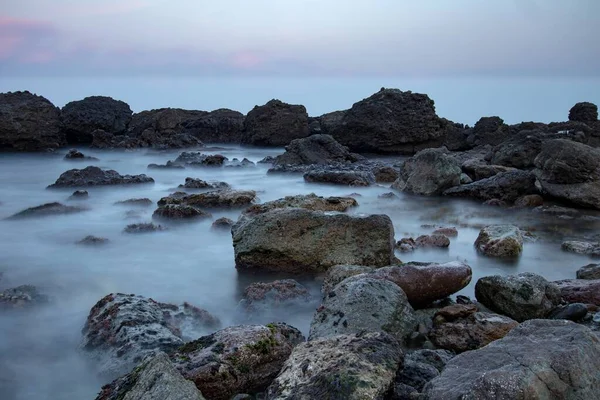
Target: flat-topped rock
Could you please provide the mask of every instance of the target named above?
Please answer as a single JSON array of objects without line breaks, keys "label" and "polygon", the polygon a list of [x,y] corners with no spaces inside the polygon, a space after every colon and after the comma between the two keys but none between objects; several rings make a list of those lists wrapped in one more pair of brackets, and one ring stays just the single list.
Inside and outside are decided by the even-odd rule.
[{"label": "flat-topped rock", "polygon": [[98,167],[93,166],[89,166],[83,169],[72,169],[61,174],[54,184],[48,186],[48,188],[79,187],[106,185],[119,185],[132,184],[153,183],[154,179],[143,174],[137,175],[122,175],[114,170],[104,170]]},{"label": "flat-topped rock", "polygon": [[481,253],[488,256],[503,258],[511,258],[519,256],[523,250],[523,237],[522,233],[518,227],[511,225],[490,225],[481,230],[475,242],[476,249]]},{"label": "flat-topped rock", "polygon": [[287,196],[281,199],[270,201],[265,203],[252,205],[244,211],[244,215],[255,215],[260,214],[277,209],[286,208],[301,208],[313,211],[334,211],[343,212],[352,207],[358,206],[358,202],[353,197],[326,197],[318,196],[313,193],[306,195]]},{"label": "flat-topped rock", "polygon": [[159,207],[169,204],[179,204],[186,205],[198,208],[239,208],[248,206],[253,203],[256,198],[256,192],[249,190],[217,190],[203,193],[177,196],[169,196],[161,198],[158,202]]},{"label": "flat-topped rock", "polygon": [[86,208],[71,206],[64,205],[60,203],[56,202],[48,203],[38,206],[29,208],[19,212],[7,218],[12,220],[17,219],[33,218],[59,215],[72,214],[89,210]]}]

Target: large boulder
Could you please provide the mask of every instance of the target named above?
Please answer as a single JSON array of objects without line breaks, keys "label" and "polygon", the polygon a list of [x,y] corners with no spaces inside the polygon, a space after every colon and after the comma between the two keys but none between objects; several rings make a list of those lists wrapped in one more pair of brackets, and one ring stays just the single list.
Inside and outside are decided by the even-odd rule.
[{"label": "large boulder", "polygon": [[347,147],[340,145],[331,135],[317,134],[304,138],[292,140],[286,148],[285,153],[275,158],[274,165],[299,165],[328,164],[333,162],[352,163],[364,159],[362,156],[349,152]]},{"label": "large boulder", "polygon": [[259,325],[243,325],[229,327],[185,344],[171,355],[171,359],[181,374],[187,379],[193,382],[203,395],[212,400],[229,400],[238,393],[248,393],[253,394],[264,391],[279,373],[292,351],[293,347],[304,341],[304,337],[297,329],[282,323],[273,323],[265,326]]},{"label": "large boulder", "polygon": [[600,150],[570,140],[556,139],[544,142],[541,153],[535,158],[536,174],[544,191],[550,195],[578,206],[600,209]]},{"label": "large boulder", "polygon": [[95,304],[89,314],[82,332],[84,337],[80,348],[96,362],[100,373],[112,378],[128,372],[146,357],[155,355],[160,351],[169,352],[184,344],[185,340],[218,328],[220,324],[219,320],[207,311],[185,303],[179,306],[157,302],[151,299],[140,296],[116,293],[107,295]]},{"label": "large boulder", "polygon": [[353,197],[326,197],[318,196],[313,193],[306,195],[287,196],[283,198],[260,204],[253,204],[244,211],[244,215],[253,215],[262,214],[276,209],[287,208],[301,208],[313,211],[333,211],[342,212],[346,211],[352,207],[358,206],[358,202]]},{"label": "large boulder", "polygon": [[341,399],[358,400],[363,399],[384,400],[393,381],[398,367],[402,365],[403,353],[397,341],[389,335],[383,332],[359,334],[348,334],[318,339],[296,346],[285,363],[281,372],[269,387],[267,397],[274,400],[293,399]]},{"label": "large boulder", "polygon": [[348,147],[351,151],[364,152],[413,154],[423,148],[440,146],[444,140],[447,122],[438,117],[435,111],[434,102],[427,95],[414,93],[409,91],[403,92],[397,89],[388,89],[382,88],[379,92],[354,104],[350,110],[346,111],[341,120],[329,133],[339,142]]},{"label": "large boulder", "polygon": [[589,264],[584,266],[577,270],[576,275],[577,279],[596,280],[600,280],[600,264],[595,263],[593,264]]},{"label": "large boulder", "polygon": [[457,162],[451,157],[447,155],[445,149],[426,149],[419,152],[414,156],[405,162],[399,177],[392,185],[394,189],[420,195],[437,195],[442,194],[445,190],[460,184],[461,169]]},{"label": "large boulder", "polygon": [[101,391],[96,398],[96,400],[205,400],[201,393],[192,382],[185,379],[176,369],[166,354],[161,352],[157,355],[144,361],[131,372],[126,375],[115,380],[111,383],[103,386]]},{"label": "large boulder", "polygon": [[569,121],[588,122],[596,122],[598,119],[598,108],[595,104],[588,102],[581,102],[576,104],[569,110]]},{"label": "large boulder", "polygon": [[66,144],[66,138],[60,127],[60,110],[44,97],[26,91],[22,92],[16,92],[0,93],[0,151],[45,151],[49,149],[55,149]]},{"label": "large boulder", "polygon": [[259,146],[286,146],[293,140],[309,136],[308,115],[304,106],[300,105],[291,105],[274,99],[262,106],[256,106],[248,113],[244,122],[244,126],[241,143]]},{"label": "large boulder", "polygon": [[427,384],[424,391],[426,399],[433,400],[466,399],[494,399],[527,400],[534,399],[571,400],[596,399],[600,389],[600,343],[597,336],[586,327],[565,320],[532,320],[521,324],[502,339],[493,342],[479,350],[466,352],[450,360],[440,375]]},{"label": "large boulder", "polygon": [[184,194],[181,196],[177,195],[178,192],[169,196],[161,198],[158,202],[159,207],[169,204],[178,204],[190,206],[197,208],[237,208],[246,207],[252,204],[256,198],[256,192],[249,190],[218,190],[202,193],[188,195]]},{"label": "large boulder", "polygon": [[519,256],[522,252],[523,248],[523,235],[518,227],[511,225],[493,225],[482,228],[475,242],[476,249],[481,253],[488,256],[504,258],[510,258]]},{"label": "large boulder", "polygon": [[330,134],[335,128],[341,124],[344,116],[348,110],[344,110],[342,111],[336,111],[324,114],[313,119],[316,124],[312,124],[311,129],[311,134]]},{"label": "large boulder", "polygon": [[570,279],[568,280],[563,280],[554,282],[558,285],[563,300],[569,303],[577,303],[592,304],[600,307],[600,279]]},{"label": "large boulder", "polygon": [[394,246],[394,230],[390,218],[385,215],[353,216],[342,214],[330,214],[318,211],[294,208],[274,210],[248,219],[241,219],[232,229],[233,243],[237,269],[258,269],[296,273],[303,272],[321,272],[337,264],[353,264],[371,266],[384,266],[392,264],[395,259],[393,252]]},{"label": "large boulder", "polygon": [[533,168],[535,159],[542,149],[542,145],[544,141],[550,138],[547,134],[536,131],[523,131],[494,147],[492,151],[491,163],[497,165],[522,169],[529,169]]},{"label": "large boulder", "polygon": [[218,109],[208,113],[183,121],[181,125],[186,132],[206,143],[240,143],[242,137],[243,125],[245,117],[242,113],[228,109]]},{"label": "large boulder", "polygon": [[504,120],[496,116],[490,117],[483,117],[477,122],[467,138],[467,142],[471,147],[475,147],[485,145],[497,145],[503,142],[510,137],[511,134],[510,127],[504,123]]},{"label": "large boulder", "polygon": [[471,183],[450,188],[442,193],[447,196],[473,198],[482,201],[497,199],[512,203],[522,196],[532,194],[537,194],[538,190],[535,184],[536,178],[533,173],[526,171],[511,171],[507,172],[502,172],[489,178],[484,179]]},{"label": "large boulder", "polygon": [[69,143],[92,143],[93,139],[92,132],[97,129],[101,129],[109,133],[120,135],[126,133],[127,127],[132,117],[132,111],[127,103],[121,101],[115,100],[109,97],[101,96],[91,96],[78,101],[74,101],[66,104],[62,109],[62,126]]},{"label": "large boulder", "polygon": [[475,294],[478,301],[491,310],[508,316],[520,322],[530,319],[546,317],[550,311],[561,303],[561,295],[558,286],[554,283],[549,282],[541,276],[531,273],[521,273],[517,275],[502,276],[498,275],[483,277],[478,280],[475,286]]},{"label": "large boulder", "polygon": [[106,185],[143,184],[141,183],[153,183],[154,179],[143,174],[137,175],[122,175],[114,170],[104,170],[98,167],[93,166],[89,166],[83,169],[72,169],[61,174],[54,184],[49,185],[48,188],[79,187]]},{"label": "large boulder", "polygon": [[392,282],[398,285],[405,293],[411,305],[415,307],[426,305],[435,301],[443,299],[457,292],[465,287],[470,283],[472,275],[472,270],[467,264],[457,261],[440,264],[434,263],[411,262],[399,266],[392,266],[375,269],[370,275],[375,278],[390,280]]},{"label": "large boulder", "polygon": [[370,278],[368,273],[350,277],[341,282],[325,296],[322,304],[317,310],[313,318],[310,329],[309,340],[341,334],[384,331],[394,336],[400,343],[404,344],[405,340],[414,330],[417,324],[413,308],[411,307],[405,294],[399,287],[390,281]]}]

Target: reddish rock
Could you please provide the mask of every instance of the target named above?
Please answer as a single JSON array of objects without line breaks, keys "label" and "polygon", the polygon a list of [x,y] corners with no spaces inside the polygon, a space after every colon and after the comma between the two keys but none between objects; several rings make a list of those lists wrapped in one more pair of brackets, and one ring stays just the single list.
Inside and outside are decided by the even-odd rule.
[{"label": "reddish rock", "polygon": [[600,306],[600,279],[589,280],[587,279],[573,279],[569,280],[564,280],[555,282],[559,287],[562,299],[570,303],[577,303],[592,304]]},{"label": "reddish rock", "polygon": [[444,235],[448,237],[454,237],[458,236],[458,232],[456,228],[454,227],[445,227],[447,228],[442,228],[436,229],[433,233],[433,235]]}]

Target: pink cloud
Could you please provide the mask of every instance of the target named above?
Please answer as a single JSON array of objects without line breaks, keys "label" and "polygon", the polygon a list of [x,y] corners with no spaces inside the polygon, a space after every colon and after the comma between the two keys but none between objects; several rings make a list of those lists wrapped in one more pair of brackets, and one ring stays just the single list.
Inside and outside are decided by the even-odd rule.
[{"label": "pink cloud", "polygon": [[71,6],[67,9],[62,10],[62,14],[73,17],[95,16],[99,16],[119,14],[124,14],[139,10],[148,7],[149,5],[148,1],[139,0],[125,0],[120,2],[111,2],[103,1],[102,4],[76,4]]},{"label": "pink cloud", "polygon": [[252,69],[264,63],[265,59],[259,55],[251,52],[242,52],[234,54],[232,58],[232,64],[237,67],[244,69]]}]

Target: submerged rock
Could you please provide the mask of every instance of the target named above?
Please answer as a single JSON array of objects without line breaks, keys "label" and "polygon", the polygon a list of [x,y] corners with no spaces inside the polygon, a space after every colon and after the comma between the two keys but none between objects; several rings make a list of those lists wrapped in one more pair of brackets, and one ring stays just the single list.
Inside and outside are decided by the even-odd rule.
[{"label": "submerged rock", "polygon": [[489,178],[484,179],[468,184],[458,186],[445,190],[443,194],[447,196],[460,197],[468,197],[483,201],[497,199],[511,203],[524,195],[537,194],[538,190],[535,185],[536,178],[534,174],[528,171],[511,171],[509,172],[502,172]]},{"label": "submerged rock", "polygon": [[141,206],[146,207],[153,205],[153,201],[148,198],[131,198],[133,199],[129,199],[121,201],[116,202],[115,205],[137,206]]},{"label": "submerged rock", "polygon": [[230,231],[232,227],[235,223],[234,221],[228,218],[224,217],[215,220],[212,224],[212,229],[225,230]]},{"label": "submerged rock", "polygon": [[600,345],[597,336],[586,327],[562,320],[533,320],[521,324],[502,339],[493,342],[479,350],[466,352],[450,360],[440,375],[427,384],[424,391],[426,398],[432,400],[440,400],[469,398],[476,399],[505,399],[518,400],[541,399],[594,399],[600,391],[600,383],[597,372],[600,368]]},{"label": "submerged rock", "polygon": [[276,209],[289,208],[301,208],[313,211],[334,211],[343,212],[352,207],[358,206],[358,202],[353,197],[326,197],[318,196],[313,193],[306,195],[287,196],[283,198],[261,204],[253,204],[244,211],[244,215],[256,215],[265,213]]},{"label": "submerged rock", "polygon": [[543,198],[539,195],[534,194],[532,195],[526,195],[519,198],[515,201],[514,206],[520,208],[533,207],[537,207],[542,206],[544,202]]},{"label": "submerged rock", "polygon": [[365,158],[357,154],[350,153],[346,147],[341,145],[329,135],[317,134],[304,138],[292,140],[286,148],[286,152],[276,157],[274,161],[274,165],[298,165],[327,164],[334,162],[350,163],[362,160]]},{"label": "submerged rock", "polygon": [[561,298],[559,287],[554,283],[549,282],[541,276],[531,273],[522,273],[517,275],[501,276],[497,275],[480,278],[475,285],[475,295],[478,301],[493,311],[506,315],[520,322],[530,319],[546,317],[550,311],[560,304]]},{"label": "submerged rock", "polygon": [[374,168],[371,171],[375,177],[375,181],[378,183],[392,183],[398,179],[400,175],[399,170],[393,167],[389,166],[378,166]]},{"label": "submerged rock", "polygon": [[52,216],[70,214],[82,212],[87,210],[86,208],[71,206],[67,206],[57,202],[48,203],[38,206],[29,208],[19,212],[9,217],[8,219],[18,219],[31,218]]},{"label": "submerged rock", "polygon": [[86,156],[82,153],[76,149],[72,149],[65,155],[64,159],[66,160],[79,161],[83,161],[87,160],[92,161],[97,161],[98,159],[94,157]]},{"label": "submerged rock", "polygon": [[39,292],[35,286],[31,285],[23,285],[13,288],[7,289],[1,292],[0,293],[0,310],[21,309],[41,305],[49,302],[49,298],[45,295]]},{"label": "submerged rock", "polygon": [[600,307],[600,279],[570,279],[568,280],[563,280],[554,282],[558,285],[562,299],[569,303],[577,303],[592,304]]},{"label": "submerged rock", "polygon": [[56,188],[78,186],[82,187],[86,186],[107,185],[140,184],[143,183],[153,183],[154,179],[143,174],[137,175],[120,175],[116,170],[103,170],[98,167],[93,166],[89,166],[83,169],[72,169],[65,172],[54,183],[47,188]]},{"label": "submerged rock", "polygon": [[171,355],[171,359],[180,373],[188,380],[192,381],[207,398],[213,400],[229,400],[237,393],[249,393],[253,394],[264,391],[278,374],[295,346],[305,339],[297,329],[282,323],[273,323],[266,326],[256,325],[243,325],[229,327],[187,343]]},{"label": "submerged rock", "polygon": [[492,225],[486,227],[481,230],[475,242],[476,249],[483,254],[494,257],[507,258],[516,257],[520,255],[523,249],[523,236],[519,228],[512,225]]},{"label": "submerged rock", "polygon": [[403,354],[397,341],[389,335],[382,332],[359,334],[349,334],[317,339],[296,346],[285,363],[281,372],[269,387],[267,395],[269,399],[363,399],[384,400],[397,370],[402,364]]},{"label": "submerged rock", "polygon": [[167,230],[163,227],[161,225],[157,225],[153,223],[137,223],[133,224],[127,225],[123,232],[128,233],[136,234],[143,233],[147,233]]},{"label": "submerged rock", "polygon": [[178,186],[181,188],[196,189],[229,189],[230,185],[225,182],[207,182],[203,180],[189,177],[187,177],[184,184]]},{"label": "submerged rock", "polygon": [[287,146],[292,140],[307,137],[310,133],[308,125],[308,115],[304,106],[300,105],[291,105],[274,99],[261,106],[255,106],[247,115],[244,121],[244,126],[241,141],[242,144],[248,144],[258,146]]},{"label": "submerged rock", "polygon": [[257,269],[295,273],[304,272],[320,272],[338,264],[353,264],[371,266],[383,266],[392,264],[395,259],[393,252],[393,242],[394,230],[390,219],[386,215],[352,216],[344,214],[327,214],[323,212],[295,209],[280,209],[257,215],[252,218],[238,221],[232,230],[236,267],[240,269]]},{"label": "submerged rock", "polygon": [[91,235],[89,235],[75,243],[77,244],[95,246],[108,244],[109,243],[109,239],[100,237],[98,237]]},{"label": "submerged rock", "polygon": [[454,227],[446,227],[442,228],[438,228],[431,234],[436,235],[443,235],[449,237],[454,237],[458,236],[458,232],[456,228]]},{"label": "submerged rock", "polygon": [[346,171],[324,170],[320,170],[318,171],[313,171],[305,173],[303,177],[306,182],[313,183],[324,183],[340,185],[355,186],[369,186],[376,182],[372,173],[359,171]]},{"label": "submerged rock", "polygon": [[448,155],[446,149],[426,149],[419,152],[414,156],[405,162],[398,179],[392,184],[392,188],[410,193],[429,196],[442,194],[447,189],[459,185],[461,172],[459,165],[453,158]]},{"label": "submerged rock", "polygon": [[158,207],[154,212],[152,217],[156,219],[179,220],[186,220],[197,219],[210,218],[212,215],[197,208],[188,205],[180,204],[166,204],[166,205]]}]

